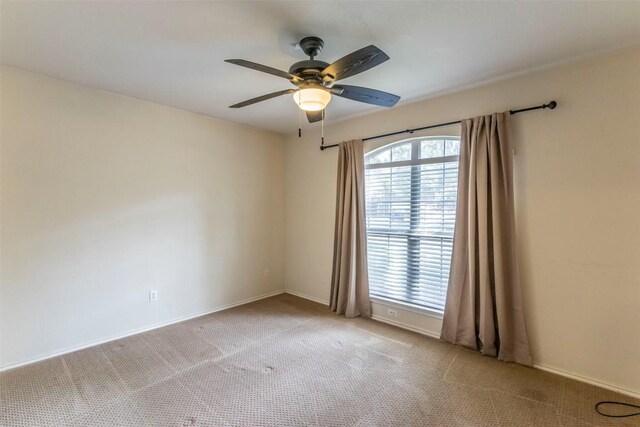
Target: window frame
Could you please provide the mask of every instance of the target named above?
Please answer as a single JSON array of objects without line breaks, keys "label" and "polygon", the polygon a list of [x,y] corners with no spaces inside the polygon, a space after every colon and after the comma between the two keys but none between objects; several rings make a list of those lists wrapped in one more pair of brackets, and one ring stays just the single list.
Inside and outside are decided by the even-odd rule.
[{"label": "window frame", "polygon": [[[431,136],[414,137],[388,143],[365,153],[365,171],[368,169],[378,169],[409,166],[418,166],[428,164],[439,164],[459,161],[459,154],[446,156],[426,158],[420,158],[421,142],[427,140],[442,140],[446,141],[451,140],[460,143],[460,136],[452,135],[435,135]],[[372,295],[370,289],[369,294],[369,300],[372,302],[394,307],[408,311],[437,318],[442,319],[444,313],[434,308],[430,308],[419,304],[387,298],[376,295]],[[406,160],[392,161],[381,163],[367,163],[367,159],[388,150],[391,152],[394,147],[402,145],[407,143],[411,143],[411,160]],[[365,224],[365,231],[368,237],[369,229]],[[383,233],[382,230],[376,233]]]}]

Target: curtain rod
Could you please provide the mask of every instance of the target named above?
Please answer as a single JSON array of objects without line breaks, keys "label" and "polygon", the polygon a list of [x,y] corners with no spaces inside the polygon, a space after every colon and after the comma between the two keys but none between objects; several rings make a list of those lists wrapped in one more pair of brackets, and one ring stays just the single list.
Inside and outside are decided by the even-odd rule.
[{"label": "curtain rod", "polygon": [[[460,124],[463,120],[457,120],[455,121],[447,122],[410,129],[383,134],[373,136],[361,139],[365,142],[371,140],[397,135],[408,133],[410,134],[418,131],[452,125],[456,124]],[[550,101],[549,103],[531,107],[513,110],[510,110],[510,115],[513,115],[524,112],[541,109],[555,109],[557,105],[557,101]],[[325,145],[323,139],[320,148],[322,150],[339,146],[339,144]]]}]

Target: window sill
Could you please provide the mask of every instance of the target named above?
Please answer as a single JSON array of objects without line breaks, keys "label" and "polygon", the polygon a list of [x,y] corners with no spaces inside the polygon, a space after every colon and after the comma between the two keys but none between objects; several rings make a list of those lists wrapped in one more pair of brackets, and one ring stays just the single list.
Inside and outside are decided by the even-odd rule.
[{"label": "window sill", "polygon": [[422,307],[408,303],[405,303],[376,296],[370,296],[370,301],[376,303],[394,307],[400,309],[431,317],[439,319],[443,319],[443,313],[442,313]]}]

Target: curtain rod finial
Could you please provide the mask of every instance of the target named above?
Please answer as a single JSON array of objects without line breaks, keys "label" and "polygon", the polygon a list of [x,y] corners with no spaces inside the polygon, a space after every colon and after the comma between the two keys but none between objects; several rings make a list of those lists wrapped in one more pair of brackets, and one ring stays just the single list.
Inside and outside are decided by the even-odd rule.
[{"label": "curtain rod finial", "polygon": [[545,106],[550,109],[555,109],[557,105],[557,102],[556,101],[552,101],[550,102]]}]

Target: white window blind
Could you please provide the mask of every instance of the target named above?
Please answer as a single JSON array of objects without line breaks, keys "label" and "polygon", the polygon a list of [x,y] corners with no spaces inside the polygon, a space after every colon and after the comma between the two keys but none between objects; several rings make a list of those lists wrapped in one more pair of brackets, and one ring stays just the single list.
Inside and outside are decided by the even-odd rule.
[{"label": "white window blind", "polygon": [[381,148],[366,155],[365,162],[366,221],[368,245],[368,261],[370,292],[371,296],[424,308],[443,313],[449,276],[456,207],[459,143],[459,139],[451,137],[417,138]]}]

